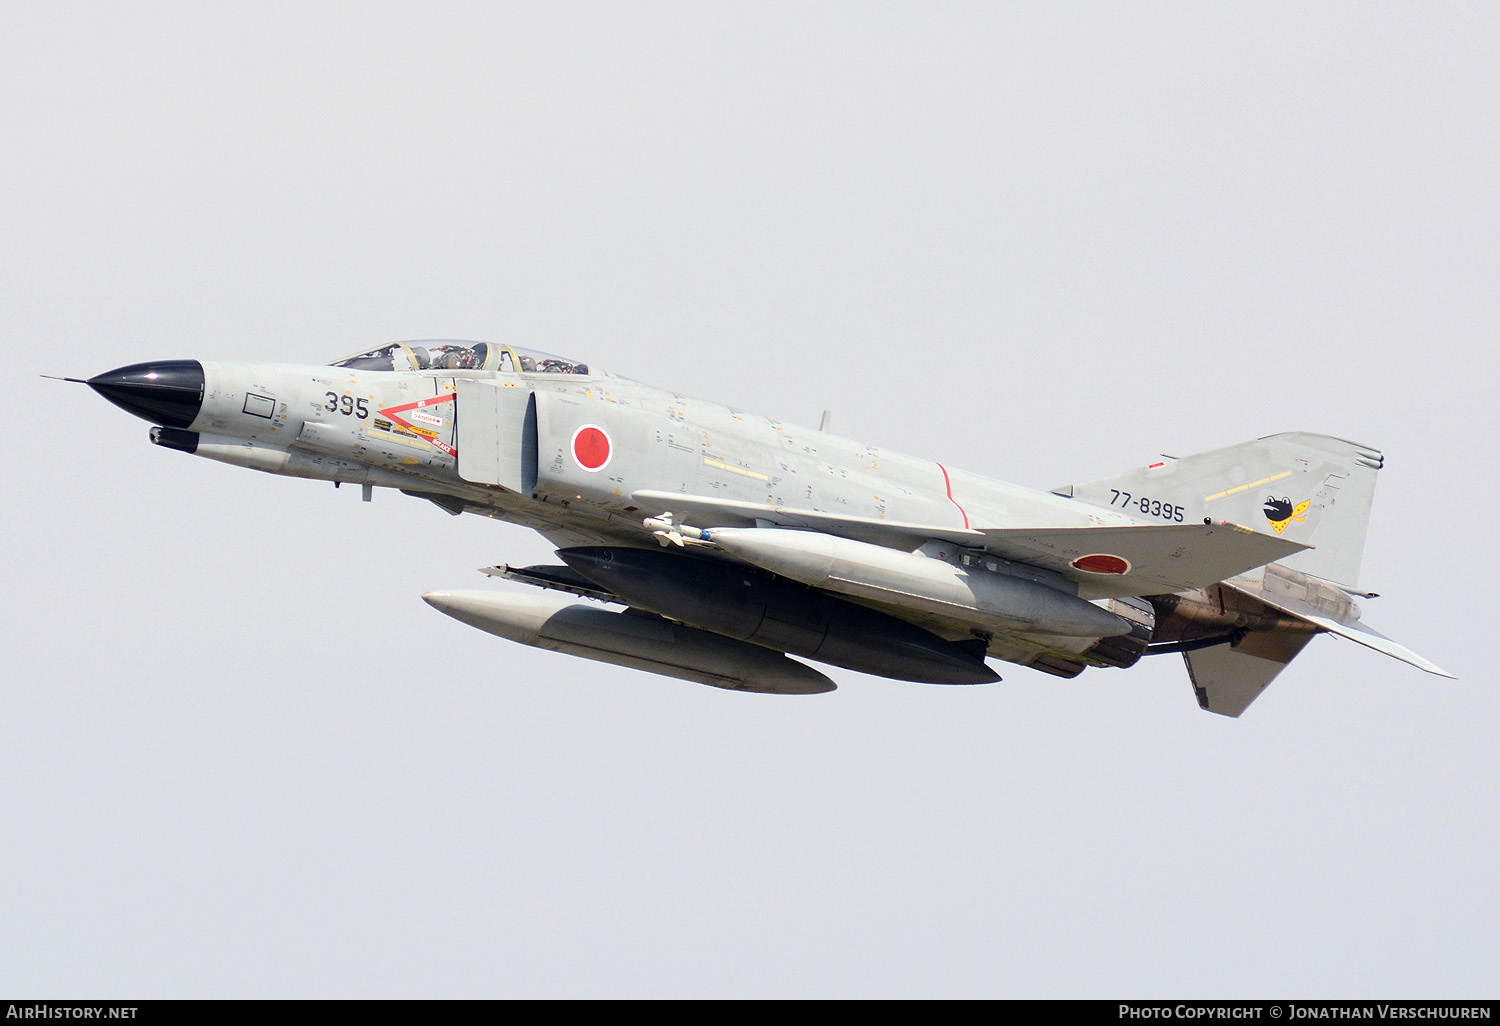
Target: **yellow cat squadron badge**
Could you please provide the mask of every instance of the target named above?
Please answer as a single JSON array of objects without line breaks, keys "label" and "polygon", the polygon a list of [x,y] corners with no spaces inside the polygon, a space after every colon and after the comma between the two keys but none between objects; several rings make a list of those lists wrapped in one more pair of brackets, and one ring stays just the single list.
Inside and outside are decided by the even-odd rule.
[{"label": "yellow cat squadron badge", "polygon": [[1304,500],[1294,507],[1288,497],[1277,498],[1268,496],[1264,505],[1264,514],[1277,534],[1283,533],[1292,521],[1305,521],[1311,501]]}]

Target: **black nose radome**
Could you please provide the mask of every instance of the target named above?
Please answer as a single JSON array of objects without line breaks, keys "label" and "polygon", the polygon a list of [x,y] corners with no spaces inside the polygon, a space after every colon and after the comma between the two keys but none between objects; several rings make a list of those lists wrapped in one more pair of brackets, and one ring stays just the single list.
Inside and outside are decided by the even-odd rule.
[{"label": "black nose radome", "polygon": [[189,428],[201,409],[205,386],[205,377],[202,363],[194,360],[171,360],[130,365],[89,378],[87,384],[109,401],[135,415],[166,427]]}]

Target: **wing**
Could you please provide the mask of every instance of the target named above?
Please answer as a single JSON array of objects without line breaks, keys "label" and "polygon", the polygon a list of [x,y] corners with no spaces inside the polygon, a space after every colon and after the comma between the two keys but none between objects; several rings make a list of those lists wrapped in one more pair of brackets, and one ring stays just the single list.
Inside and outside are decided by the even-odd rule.
[{"label": "wing", "polygon": [[1301,551],[1308,546],[1235,526],[1190,524],[1141,526],[983,530],[986,549],[1005,558],[1051,570],[1079,584],[1081,598],[1175,593],[1206,586]]},{"label": "wing", "polygon": [[1094,526],[1070,528],[1011,528],[978,530],[853,517],[814,511],[659,491],[633,492],[633,501],[648,508],[660,507],[706,526],[770,525],[804,529],[908,551],[935,539],[1049,570],[1077,583],[1084,598],[1173,593],[1210,585],[1306,549],[1306,545],[1232,525],[1182,525]]}]

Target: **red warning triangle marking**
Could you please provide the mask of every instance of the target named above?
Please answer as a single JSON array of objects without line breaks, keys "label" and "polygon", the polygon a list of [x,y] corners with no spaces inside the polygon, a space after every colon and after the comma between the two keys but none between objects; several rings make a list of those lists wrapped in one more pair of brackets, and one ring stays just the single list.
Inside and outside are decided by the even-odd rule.
[{"label": "red warning triangle marking", "polygon": [[438,439],[429,436],[430,430],[419,427],[402,418],[399,414],[433,405],[456,400],[456,392],[454,392],[392,407],[380,409],[379,413],[402,425],[422,437],[436,448],[448,455],[456,458],[457,454],[456,449]]}]

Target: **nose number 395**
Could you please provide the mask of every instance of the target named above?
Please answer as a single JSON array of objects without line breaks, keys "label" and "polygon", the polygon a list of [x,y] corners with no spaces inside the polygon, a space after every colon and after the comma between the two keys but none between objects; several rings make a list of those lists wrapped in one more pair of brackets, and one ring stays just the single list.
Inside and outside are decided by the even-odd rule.
[{"label": "nose number 395", "polygon": [[347,394],[341,396],[329,390],[325,395],[329,401],[323,408],[331,412],[340,412],[346,416],[356,416],[362,419],[369,419],[368,400],[362,397],[357,399]]}]

